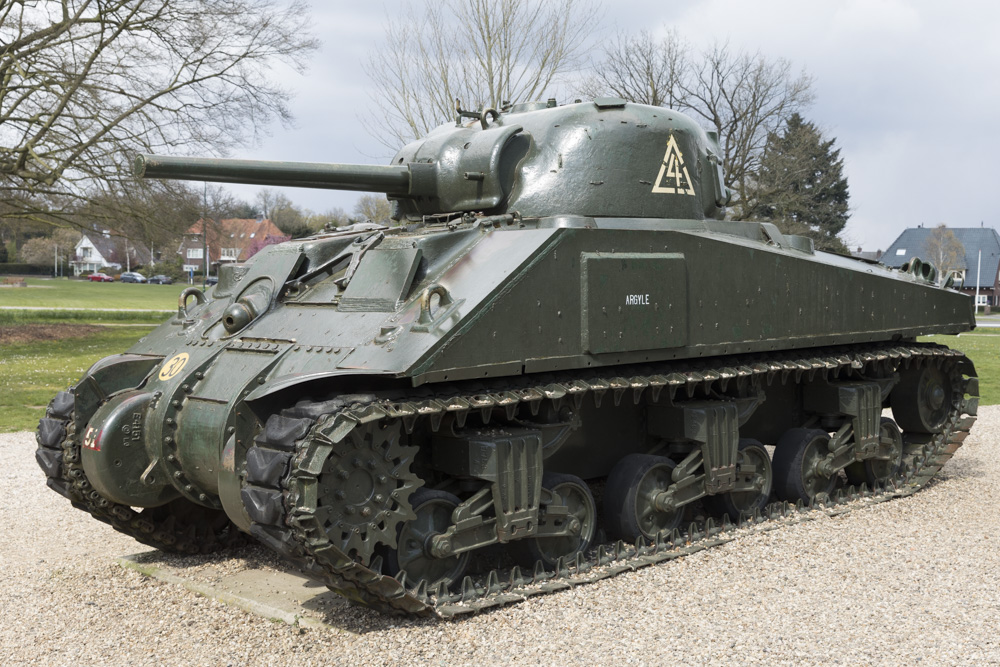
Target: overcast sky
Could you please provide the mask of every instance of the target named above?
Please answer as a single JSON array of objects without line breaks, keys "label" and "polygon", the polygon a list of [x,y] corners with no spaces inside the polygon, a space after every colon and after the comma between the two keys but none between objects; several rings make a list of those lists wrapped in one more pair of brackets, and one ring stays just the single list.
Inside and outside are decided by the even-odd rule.
[{"label": "overcast sky", "polygon": [[[951,227],[998,226],[992,199],[1000,141],[995,123],[1000,103],[1000,3],[970,1],[834,0],[676,0],[666,3],[632,0],[606,2],[602,32],[675,29],[697,49],[719,40],[789,62],[814,77],[815,103],[806,113],[841,150],[850,187],[852,216],[844,235],[850,246],[884,250],[906,226],[946,224]],[[403,5],[397,0],[356,3],[312,1],[315,30],[323,45],[306,76],[282,76],[295,94],[291,106],[297,120],[294,129],[275,126],[261,147],[234,156],[282,160],[384,164],[391,156],[363,127],[360,119],[371,107],[369,83],[361,68],[369,50],[382,43],[384,16]],[[350,212],[357,194],[291,188],[285,192],[295,203],[321,213],[336,205]],[[252,200],[255,188],[239,190],[239,195]]]}]

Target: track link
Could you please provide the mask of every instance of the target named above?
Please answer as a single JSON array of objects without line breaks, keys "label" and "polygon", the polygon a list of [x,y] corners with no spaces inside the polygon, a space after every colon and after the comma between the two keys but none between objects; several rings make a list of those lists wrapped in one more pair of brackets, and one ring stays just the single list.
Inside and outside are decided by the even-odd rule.
[{"label": "track link", "polygon": [[81,462],[81,451],[74,423],[74,395],[72,389],[58,393],[50,403],[36,433],[36,460],[46,475],[48,486],[71,501],[73,506],[144,544],[168,552],[193,554],[214,552],[242,543],[245,539],[223,512],[199,506],[181,498],[163,506],[136,511],[130,507],[115,503],[101,496],[90,483]]},{"label": "track link", "polygon": [[[355,396],[328,406],[332,411],[319,417],[296,415],[296,408],[271,417],[248,455],[277,462],[252,477],[251,495],[244,488],[244,501],[254,522],[252,534],[311,575],[346,597],[386,613],[447,618],[516,602],[534,596],[590,583],[723,544],[750,530],[771,530],[786,524],[813,519],[817,512],[833,515],[915,493],[923,488],[960,447],[976,418],[978,383],[972,363],[958,351],[932,344],[820,350],[811,356],[789,355],[738,358],[736,366],[683,365],[635,367],[636,375],[593,375],[586,379],[551,376],[545,384],[524,384],[496,392],[468,394],[446,392],[417,401],[402,402]],[[518,404],[570,400],[579,402],[589,396],[599,404],[610,391],[616,404],[628,393],[637,403],[644,391],[693,392],[697,387],[725,389],[726,383],[758,377],[769,383],[820,377],[834,379],[846,372],[870,372],[885,364],[891,371],[929,362],[942,365],[952,376],[954,397],[944,430],[935,436],[907,436],[906,454],[900,475],[883,488],[839,488],[830,500],[814,507],[777,502],[733,525],[727,517],[718,525],[711,519],[649,542],[603,544],[569,562],[560,561],[554,571],[546,571],[539,562],[529,576],[516,567],[502,575],[496,570],[476,579],[466,576],[457,592],[446,590],[443,584],[429,590],[427,581],[409,582],[403,572],[395,578],[381,574],[381,558],[375,557],[367,567],[327,540],[312,500],[317,476],[316,451],[324,443],[346,437],[352,430],[373,422],[401,420],[409,433],[418,418],[430,419],[433,428],[447,412],[455,413],[461,424],[468,411],[504,408],[511,417]]]}]

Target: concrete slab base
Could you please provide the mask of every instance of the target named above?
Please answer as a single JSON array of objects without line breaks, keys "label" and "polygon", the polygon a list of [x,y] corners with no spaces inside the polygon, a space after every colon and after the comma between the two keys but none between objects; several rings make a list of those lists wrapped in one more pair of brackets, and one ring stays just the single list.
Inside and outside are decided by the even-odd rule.
[{"label": "concrete slab base", "polygon": [[351,617],[354,610],[346,600],[323,586],[291,570],[283,570],[272,567],[240,567],[227,560],[212,560],[196,557],[184,558],[167,555],[157,550],[120,557],[118,561],[122,566],[167,583],[181,586],[200,595],[234,606],[261,617],[301,627],[320,627],[352,633],[342,624],[329,622],[342,614]]}]

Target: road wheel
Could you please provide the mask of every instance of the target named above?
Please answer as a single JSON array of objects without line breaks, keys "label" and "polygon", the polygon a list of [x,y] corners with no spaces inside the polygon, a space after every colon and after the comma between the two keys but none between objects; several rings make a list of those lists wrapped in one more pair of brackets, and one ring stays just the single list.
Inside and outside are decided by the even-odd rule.
[{"label": "road wheel", "polygon": [[795,428],[786,432],[779,441],[776,447],[772,463],[776,495],[781,499],[793,503],[799,500],[808,503],[833,492],[837,480],[836,475],[825,476],[818,471],[818,464],[827,456],[830,435],[824,431],[815,429]]},{"label": "road wheel", "polygon": [[675,465],[671,459],[659,456],[632,454],[622,458],[609,475],[604,498],[606,528],[611,537],[630,542],[635,541],[639,536],[652,541],[661,533],[669,533],[680,526],[685,511],[682,507],[666,513],[656,508],[655,499],[658,494],[667,490],[673,482],[672,475]]}]

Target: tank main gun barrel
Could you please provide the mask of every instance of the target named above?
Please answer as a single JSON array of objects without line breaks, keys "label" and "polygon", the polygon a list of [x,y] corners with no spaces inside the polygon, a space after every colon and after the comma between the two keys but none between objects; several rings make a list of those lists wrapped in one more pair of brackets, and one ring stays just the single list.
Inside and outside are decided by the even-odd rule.
[{"label": "tank main gun barrel", "polygon": [[140,154],[134,160],[134,174],[141,178],[161,178],[215,182],[300,187],[383,193],[398,197],[415,197],[435,194],[434,169],[428,164],[386,165],[357,165],[205,158],[175,157]]}]

